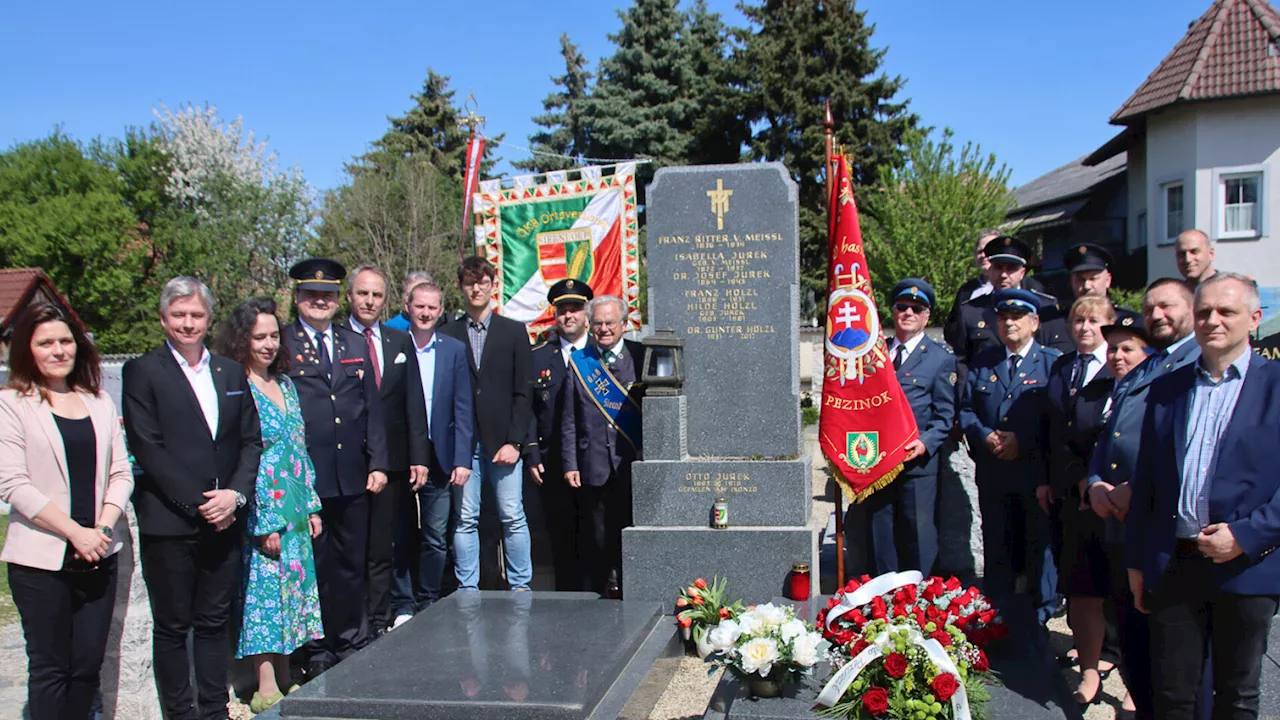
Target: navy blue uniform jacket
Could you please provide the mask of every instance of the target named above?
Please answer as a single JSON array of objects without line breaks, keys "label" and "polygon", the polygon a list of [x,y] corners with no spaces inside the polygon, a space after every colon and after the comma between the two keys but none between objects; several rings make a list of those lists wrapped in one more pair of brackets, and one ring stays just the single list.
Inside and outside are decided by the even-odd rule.
[{"label": "navy blue uniform jacket", "polygon": [[926,448],[926,454],[911,461],[903,470],[908,476],[936,474],[938,450],[949,435],[956,413],[955,400],[957,376],[956,358],[950,349],[932,340],[926,334],[896,373],[899,383],[913,412],[919,432],[919,438]]},{"label": "navy blue uniform jacket", "polygon": [[333,324],[332,381],[324,377],[317,362],[317,351],[299,320],[286,326],[282,334],[291,359],[289,375],[297,391],[306,430],[307,448],[316,472],[315,490],[321,499],[355,495],[365,492],[368,473],[374,470],[387,471],[389,464],[384,424],[385,418],[365,339],[342,325]]},{"label": "navy blue uniform jacket", "polygon": [[[1245,595],[1280,595],[1280,557],[1272,553],[1280,542],[1280,474],[1276,468],[1275,450],[1280,446],[1280,364],[1253,354],[1230,423],[1217,446],[1217,452],[1209,482],[1209,523],[1227,523],[1244,554],[1226,563],[1213,565],[1212,577],[1220,591]],[[1187,365],[1154,381],[1150,388],[1135,473],[1131,483],[1133,495],[1126,523],[1126,566],[1143,572],[1145,589],[1155,590],[1175,550],[1176,514],[1186,450],[1189,411],[1198,365]]]}]

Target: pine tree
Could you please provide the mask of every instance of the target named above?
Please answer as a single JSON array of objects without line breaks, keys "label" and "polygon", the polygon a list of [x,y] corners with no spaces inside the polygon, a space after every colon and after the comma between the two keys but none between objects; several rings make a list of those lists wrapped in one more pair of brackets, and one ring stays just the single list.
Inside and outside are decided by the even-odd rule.
[{"label": "pine tree", "polygon": [[837,149],[843,146],[855,184],[864,185],[876,182],[880,167],[901,165],[904,140],[920,121],[908,108],[908,100],[896,100],[905,83],[901,77],[887,77],[882,69],[885,50],[870,46],[874,27],[866,22],[865,12],[856,10],[856,0],[764,0],[756,5],[740,0],[738,7],[754,26],[740,34],[742,44],[734,58],[745,85],[745,119],[756,128],[748,146],[750,158],[783,162],[800,186],[801,266],[805,286],[819,296],[825,292],[826,243],[827,235],[824,153],[824,101],[829,99],[835,123]]},{"label": "pine tree", "polygon": [[[424,158],[448,177],[461,184],[465,168],[465,157],[468,132],[457,122],[462,110],[454,104],[455,91],[449,88],[449,77],[436,74],[433,70],[429,69],[421,92],[413,96],[414,105],[402,117],[387,117],[391,127],[355,165],[348,167],[353,172],[361,172],[373,168],[389,168],[399,160],[410,157]],[[486,146],[481,166],[482,176],[487,175],[497,161],[491,150],[502,138],[500,134]]]},{"label": "pine tree", "polygon": [[684,93],[693,100],[695,109],[691,125],[693,139],[686,162],[691,164],[739,163],[745,143],[750,139],[750,128],[743,118],[744,96],[739,87],[738,68],[730,63],[729,32],[718,13],[709,12],[704,0],[695,0],[685,15],[686,26],[682,38],[692,71]]},{"label": "pine tree", "polygon": [[[531,118],[535,124],[545,129],[529,136],[530,146],[536,150],[570,156],[580,156],[586,153],[588,141],[580,107],[588,95],[593,74],[587,70],[587,61],[566,33],[560,36],[561,52],[565,62],[565,75],[550,78],[558,89],[550,93],[543,101],[545,113]],[[575,165],[573,160],[545,155],[534,155],[529,159],[511,163],[515,168],[538,173],[569,168]]]}]

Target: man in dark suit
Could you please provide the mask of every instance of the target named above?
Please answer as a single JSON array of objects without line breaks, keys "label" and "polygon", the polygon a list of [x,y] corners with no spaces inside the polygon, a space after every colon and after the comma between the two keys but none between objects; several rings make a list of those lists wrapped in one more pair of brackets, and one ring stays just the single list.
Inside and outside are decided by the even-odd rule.
[{"label": "man in dark suit", "polygon": [[[164,345],[123,365],[123,417],[130,445],[140,469],[133,500],[139,523],[141,560],[153,616],[153,663],[160,703],[165,716],[174,720],[227,719],[229,646],[227,630],[232,601],[240,591],[242,525],[236,514],[253,495],[262,447],[259,418],[242,365],[208,352],[203,343],[212,316],[213,298],[206,285],[191,277],[177,277],[165,284],[160,301],[160,319],[168,340]],[[189,654],[195,661],[196,694],[193,699]],[[187,634],[194,639],[189,653]]]},{"label": "man in dark suit", "polygon": [[347,292],[350,328],[364,339],[373,364],[372,369],[384,411],[388,454],[387,489],[370,497],[370,510],[367,569],[369,624],[374,638],[385,632],[392,623],[390,596],[393,571],[393,548],[399,505],[413,501],[409,486],[426,480],[429,449],[427,419],[416,356],[409,334],[389,327],[379,321],[387,300],[389,283],[383,271],[374,265],[361,265],[352,273]]},{"label": "man in dark suit", "polygon": [[643,346],[623,339],[627,305],[617,296],[603,295],[594,298],[586,307],[593,341],[586,348],[571,355],[569,384],[564,393],[564,410],[561,427],[561,457],[567,483],[578,490],[578,540],[587,587],[607,597],[620,597],[621,532],[631,524],[631,464],[642,456],[640,378],[643,366]]},{"label": "man in dark suit", "polygon": [[939,470],[938,454],[954,423],[957,371],[954,355],[950,349],[925,335],[935,297],[933,286],[923,280],[912,278],[897,283],[891,291],[894,334],[888,350],[900,384],[915,417],[920,437],[912,443],[902,474],[894,482],[865,501],[873,575],[908,570],[920,570],[928,576],[937,556],[937,530],[934,520]]},{"label": "man in dark suit", "polygon": [[321,500],[324,531],[314,542],[317,574],[325,637],[308,643],[308,677],[313,678],[368,643],[366,572],[370,495],[383,491],[389,466],[384,414],[374,372],[375,358],[370,356],[365,338],[332,322],[338,308],[340,283],[347,271],[334,260],[319,258],[301,261],[289,271],[295,282],[295,298],[299,320],[285,327],[281,335],[293,360],[289,374],[297,390],[306,431],[308,451],[316,471],[315,489]]},{"label": "man in dark suit", "polygon": [[428,281],[423,281],[411,287],[406,305],[420,380],[418,386],[428,413],[428,425],[430,429],[428,476],[413,483],[417,503],[403,503],[397,523],[397,540],[395,560],[395,581],[392,600],[396,625],[401,624],[439,599],[448,550],[448,525],[453,508],[452,489],[466,484],[471,474],[474,420],[472,387],[465,346],[460,342],[437,331],[439,319],[443,313],[443,293],[439,287]]},{"label": "man in dark suit", "polygon": [[[1071,286],[1075,300],[1088,295],[1110,299],[1109,292],[1112,281],[1110,269],[1113,259],[1107,250],[1097,245],[1089,243],[1079,243],[1068,249],[1064,256],[1064,266],[1069,270]],[[1141,314],[1129,309],[1113,304],[1117,323],[1129,318],[1136,319]],[[1071,351],[1064,349],[1064,354]]]},{"label": "man in dark suit", "polygon": [[547,300],[555,309],[555,331],[548,341],[533,349],[534,388],[533,395],[534,419],[527,457],[527,467],[532,478],[540,487],[546,525],[551,539],[556,591],[578,591],[582,579],[577,554],[577,512],[574,495],[565,480],[561,452],[561,426],[564,408],[563,397],[569,371],[568,364],[571,353],[586,347],[588,341],[586,305],[594,296],[591,287],[580,280],[564,279],[549,288]]},{"label": "man in dark suit", "polygon": [[994,289],[993,293],[977,295],[961,303],[959,310],[945,330],[946,339],[956,353],[961,380],[965,379],[967,366],[975,356],[984,350],[1002,347],[997,332],[997,314],[993,297],[994,292],[1002,289],[1021,288],[1034,295],[1039,306],[1036,339],[1041,346],[1057,349],[1060,353],[1074,349],[1064,315],[1053,296],[1028,288],[1027,267],[1034,255],[1030,246],[1020,239],[1005,235],[1000,235],[986,242],[983,251],[990,263],[986,272]]},{"label": "man in dark suit", "polygon": [[[1105,426],[1091,459],[1088,483],[1090,504],[1096,513],[1107,519],[1107,541],[1120,546],[1120,552],[1108,549],[1115,575],[1125,575],[1123,521],[1131,506],[1133,476],[1151,384],[1162,376],[1198,361],[1200,350],[1193,333],[1193,294],[1185,282],[1172,278],[1160,278],[1149,285],[1143,301],[1145,323],[1138,319],[1126,326],[1122,323],[1103,329],[1110,347],[1124,342],[1129,335],[1145,340],[1155,352],[1143,364],[1129,372],[1112,392]],[[1153,708],[1149,626],[1146,615],[1137,612],[1127,582],[1121,588],[1112,588],[1122,663],[1120,668],[1139,720],[1151,720],[1156,717]],[[1204,686],[1201,717],[1207,719],[1212,687]]]},{"label": "man in dark suit", "polygon": [[1041,409],[1051,367],[1060,355],[1055,349],[1043,347],[1035,340],[1039,297],[1029,291],[1012,288],[995,291],[993,300],[1001,346],[980,351],[973,359],[959,407],[959,420],[974,459],[981,511],[985,567],[984,590],[998,602],[1007,602],[1018,586],[1018,576],[1025,577],[1041,622],[1047,622],[1056,608],[1056,573],[1050,553],[1048,523],[1035,498],[1035,489],[1042,484],[1045,472],[1042,454],[1048,429]]},{"label": "man in dark suit", "polygon": [[493,486],[503,534],[503,551],[508,585],[514,590],[527,590],[532,574],[530,539],[523,503],[522,449],[527,438],[532,415],[531,402],[532,385],[530,340],[524,324],[497,315],[491,309],[495,270],[487,260],[472,256],[461,262],[457,276],[466,312],[458,321],[446,324],[439,330],[466,345],[473,383],[476,438],[471,480],[455,490],[457,519],[454,537],[455,568],[460,590],[478,590],[480,545],[478,529],[481,507],[481,483]]},{"label": "man in dark suit", "polygon": [[1151,385],[1133,480],[1133,495],[1126,523],[1125,552],[1131,588],[1139,610],[1150,614],[1155,715],[1161,719],[1188,720],[1195,717],[1197,689],[1210,645],[1213,665],[1213,718],[1257,718],[1262,659],[1280,595],[1280,557],[1272,554],[1280,543],[1280,475],[1275,472],[1274,449],[1280,435],[1280,366],[1255,354],[1248,344],[1262,317],[1256,283],[1242,275],[1219,272],[1199,284],[1195,296],[1195,334],[1202,351],[1198,362],[1162,376]]}]

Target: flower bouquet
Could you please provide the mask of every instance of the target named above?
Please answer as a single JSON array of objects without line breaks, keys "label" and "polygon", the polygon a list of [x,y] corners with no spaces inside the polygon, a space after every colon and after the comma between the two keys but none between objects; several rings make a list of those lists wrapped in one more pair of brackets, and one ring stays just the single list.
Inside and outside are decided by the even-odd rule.
[{"label": "flower bouquet", "polygon": [[825,716],[850,719],[889,718],[900,720],[981,718],[989,695],[985,686],[994,681],[983,645],[1006,634],[1007,630],[988,600],[974,588],[964,588],[957,579],[925,578],[917,571],[849,581],[817,616],[823,635],[834,644],[829,655],[835,671],[817,699]]},{"label": "flower bouquet", "polygon": [[727,581],[717,577],[709,584],[702,578],[696,579],[693,584],[683,589],[676,601],[676,621],[684,634],[686,641],[692,641],[697,649],[699,657],[705,658],[710,652],[711,648],[707,640],[707,634],[724,620],[732,619],[742,614],[745,609],[740,599],[726,605],[724,598]]},{"label": "flower bouquet", "polygon": [[726,669],[745,682],[752,695],[760,697],[775,697],[781,694],[783,684],[795,683],[821,659],[828,646],[821,634],[796,617],[793,607],[765,604],[750,608],[735,619],[725,619],[707,635],[713,651],[706,658],[707,662]]}]

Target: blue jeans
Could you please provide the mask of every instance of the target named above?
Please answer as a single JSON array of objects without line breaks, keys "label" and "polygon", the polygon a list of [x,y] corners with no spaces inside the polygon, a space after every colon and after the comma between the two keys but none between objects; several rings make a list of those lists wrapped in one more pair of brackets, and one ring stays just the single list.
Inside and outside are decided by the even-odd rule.
[{"label": "blue jeans", "polygon": [[532,575],[529,532],[523,505],[522,488],[523,483],[522,460],[510,465],[495,465],[484,446],[477,442],[470,478],[464,486],[453,488],[456,525],[454,536],[455,570],[460,590],[478,590],[480,545],[478,527],[481,508],[482,483],[492,484],[496,496],[498,516],[503,528],[503,549],[508,583],[511,589],[528,588]]},{"label": "blue jeans", "polygon": [[416,492],[416,502],[411,494],[402,505],[397,521],[391,601],[392,615],[412,614],[423,609],[440,598],[443,574],[447,564],[448,538],[447,532],[452,506],[452,494],[449,475],[432,471],[426,484]]}]

